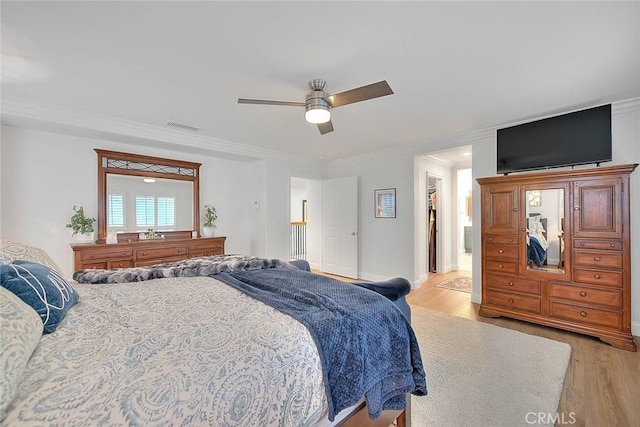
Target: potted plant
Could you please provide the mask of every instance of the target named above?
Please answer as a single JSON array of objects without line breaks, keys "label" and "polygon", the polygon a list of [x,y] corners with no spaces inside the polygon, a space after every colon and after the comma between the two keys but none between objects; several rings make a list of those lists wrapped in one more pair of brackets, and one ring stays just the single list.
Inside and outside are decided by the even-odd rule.
[{"label": "potted plant", "polygon": [[215,221],[217,218],[216,208],[211,205],[205,205],[205,211],[203,219],[203,233],[204,237],[213,237],[215,228],[216,228]]},{"label": "potted plant", "polygon": [[76,242],[81,243],[94,242],[94,229],[93,224],[96,220],[93,218],[89,218],[85,216],[83,207],[74,205],[73,209],[75,212],[70,219],[70,222],[65,227],[73,229],[73,236]]}]

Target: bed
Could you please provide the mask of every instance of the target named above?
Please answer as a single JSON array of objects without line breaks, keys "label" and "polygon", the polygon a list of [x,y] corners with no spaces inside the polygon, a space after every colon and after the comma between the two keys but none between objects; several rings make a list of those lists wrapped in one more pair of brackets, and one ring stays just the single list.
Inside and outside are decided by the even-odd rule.
[{"label": "bed", "polygon": [[549,245],[546,236],[547,222],[547,218],[544,218],[539,214],[532,213],[527,219],[527,247],[528,265],[531,266],[535,263],[535,266],[540,267],[547,264],[547,252]]},{"label": "bed", "polygon": [[[419,349],[410,326],[404,294],[408,292],[406,279],[370,284],[350,285],[311,273],[306,262],[291,263],[252,257],[215,260],[210,257],[139,269],[77,271],[68,287],[60,282],[59,269],[47,255],[32,247],[16,256],[16,243],[1,246],[11,248],[13,253],[0,255],[3,267],[0,306],[3,339],[0,417],[3,425],[199,425],[334,425],[345,421],[365,402],[368,419],[405,408],[407,392],[424,396],[427,392]],[[42,334],[45,316],[55,317],[55,301],[48,300],[49,308],[38,311],[18,296],[7,277],[21,270],[42,268],[58,285],[62,302],[71,303],[51,333]],[[269,303],[259,300],[260,293],[276,294]],[[353,313],[348,309],[351,299],[362,308]],[[312,324],[313,318],[320,319],[320,326]]]}]

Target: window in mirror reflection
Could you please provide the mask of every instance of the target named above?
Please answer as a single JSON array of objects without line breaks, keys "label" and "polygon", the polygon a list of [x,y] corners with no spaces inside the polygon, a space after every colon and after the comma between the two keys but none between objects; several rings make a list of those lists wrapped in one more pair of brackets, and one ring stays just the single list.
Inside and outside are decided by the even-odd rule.
[{"label": "window in mirror reflection", "polygon": [[527,190],[526,195],[527,204],[526,210],[527,268],[552,273],[564,273],[564,189],[545,189],[543,190]]},{"label": "window in mirror reflection", "polygon": [[193,186],[192,182],[157,178],[152,183],[139,176],[127,176],[110,174],[107,178],[107,232],[145,232],[149,229],[160,231],[191,230],[192,226],[192,192]]}]

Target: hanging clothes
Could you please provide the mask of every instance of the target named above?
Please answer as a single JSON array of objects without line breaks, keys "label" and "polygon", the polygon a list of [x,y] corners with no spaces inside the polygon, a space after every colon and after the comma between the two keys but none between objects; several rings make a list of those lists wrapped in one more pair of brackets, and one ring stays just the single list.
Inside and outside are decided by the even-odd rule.
[{"label": "hanging clothes", "polygon": [[436,271],[436,219],[437,199],[437,195],[435,191],[429,193],[429,271],[435,273]]}]

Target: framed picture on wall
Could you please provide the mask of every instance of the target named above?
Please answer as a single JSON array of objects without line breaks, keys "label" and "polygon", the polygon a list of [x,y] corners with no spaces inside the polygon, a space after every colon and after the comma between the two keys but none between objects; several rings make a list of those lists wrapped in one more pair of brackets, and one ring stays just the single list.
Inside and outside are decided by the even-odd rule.
[{"label": "framed picture on wall", "polygon": [[396,188],[390,188],[388,189],[380,189],[374,190],[374,208],[375,218],[396,218]]}]

